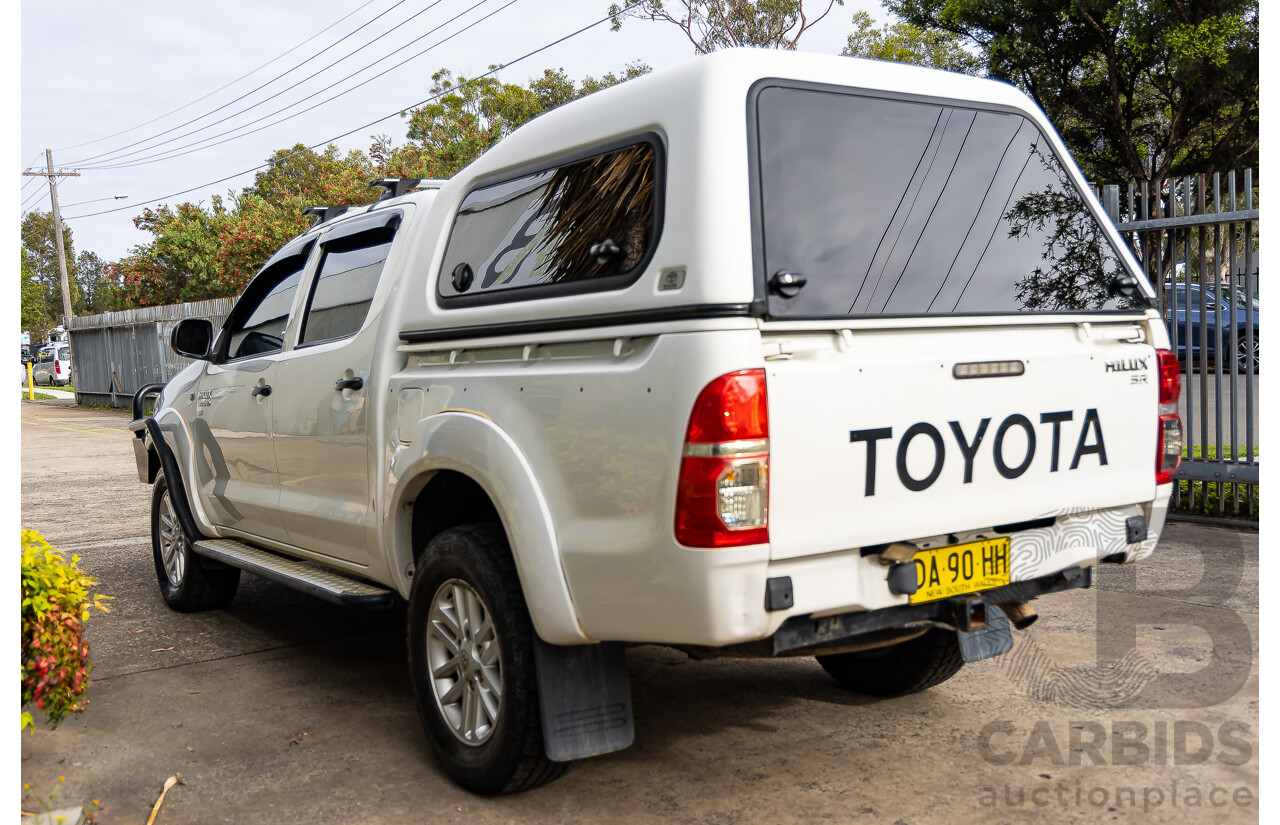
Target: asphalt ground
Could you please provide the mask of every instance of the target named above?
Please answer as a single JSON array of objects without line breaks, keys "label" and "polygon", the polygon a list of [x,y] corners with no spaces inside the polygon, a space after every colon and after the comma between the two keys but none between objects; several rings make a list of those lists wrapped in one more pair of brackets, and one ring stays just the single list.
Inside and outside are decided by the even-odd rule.
[{"label": "asphalt ground", "polygon": [[94,668],[87,709],[51,731],[44,722],[20,740],[21,782],[43,795],[59,783],[58,805],[100,801],[97,823],[145,823],[166,779],[179,772],[183,781],[165,796],[156,823],[576,823],[599,822],[748,823],[1257,822],[1258,816],[1258,538],[1254,531],[1171,523],[1154,557],[1138,566],[1101,566],[1094,588],[1040,598],[1038,624],[1017,634],[1012,654],[970,665],[944,685],[914,696],[881,701],[842,690],[812,659],[695,661],[676,651],[649,645],[628,650],[637,739],[630,749],[577,764],[562,780],[525,794],[491,799],[473,796],[450,783],[433,760],[416,717],[406,668],[403,607],[367,613],[339,608],[247,574],[230,609],[200,614],[173,614],[159,598],[148,535],[150,490],[136,479],[125,413],[77,408],[64,401],[21,402],[21,523],[74,554],[112,600],[110,614],[94,614],[86,629]]}]

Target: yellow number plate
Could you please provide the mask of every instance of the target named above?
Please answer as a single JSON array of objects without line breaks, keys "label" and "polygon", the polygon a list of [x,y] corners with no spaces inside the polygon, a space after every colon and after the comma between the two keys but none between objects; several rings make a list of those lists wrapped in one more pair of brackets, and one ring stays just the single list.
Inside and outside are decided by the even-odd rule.
[{"label": "yellow number plate", "polygon": [[922,551],[914,555],[913,559],[916,569],[918,590],[908,598],[914,604],[993,588],[1008,584],[1010,580],[1009,564],[1010,540],[1007,536],[991,539]]}]

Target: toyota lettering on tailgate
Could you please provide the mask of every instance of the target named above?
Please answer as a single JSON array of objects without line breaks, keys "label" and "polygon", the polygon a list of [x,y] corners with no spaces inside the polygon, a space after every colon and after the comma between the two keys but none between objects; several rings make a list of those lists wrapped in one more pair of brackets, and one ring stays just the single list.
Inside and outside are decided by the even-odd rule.
[{"label": "toyota lettering on tailgate", "polygon": [[[908,490],[919,492],[927,489],[935,483],[941,474],[947,458],[947,440],[938,427],[925,421],[910,426],[900,437],[896,447],[896,469],[899,480]],[[1037,430],[1029,416],[1014,413],[1000,422],[990,441],[991,449],[982,454],[990,457],[1000,475],[1008,479],[1017,479],[1031,467],[1037,448]],[[1096,456],[1100,467],[1108,464],[1100,419],[1096,409],[1090,408],[1082,415],[1068,470],[1076,470],[1087,456]],[[994,419],[984,417],[979,423],[966,426],[959,421],[948,422],[952,440],[964,463],[963,484],[972,483],[974,463]],[[1051,438],[1049,472],[1058,472],[1063,458],[1064,429],[1068,440],[1075,431],[1075,412],[1057,411],[1038,415],[1043,434]],[[850,430],[850,443],[866,443],[866,467],[865,496],[876,495],[876,466],[880,442],[892,442],[894,435],[893,427]],[[907,456],[910,446],[917,438],[931,443],[934,454],[931,470],[922,477],[912,476],[907,467]],[[1010,456],[1004,448],[1005,437],[1014,429],[1023,430],[1026,440],[1025,455],[1015,448]]]}]

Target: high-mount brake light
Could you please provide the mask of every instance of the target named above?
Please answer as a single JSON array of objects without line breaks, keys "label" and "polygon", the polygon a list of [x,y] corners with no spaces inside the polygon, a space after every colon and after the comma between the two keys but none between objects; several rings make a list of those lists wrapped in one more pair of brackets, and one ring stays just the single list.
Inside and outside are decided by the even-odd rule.
[{"label": "high-mount brake light", "polygon": [[1156,485],[1169,484],[1182,459],[1183,438],[1181,421],[1177,411],[1177,405],[1181,390],[1181,377],[1176,356],[1170,349],[1157,350],[1159,373],[1158,451],[1156,459]]},{"label": "high-mount brake light", "polygon": [[677,488],[675,512],[675,538],[684,546],[703,548],[722,548],[767,543],[768,475],[769,446],[766,383],[764,369],[752,369],[721,375],[700,391],[690,414]]}]

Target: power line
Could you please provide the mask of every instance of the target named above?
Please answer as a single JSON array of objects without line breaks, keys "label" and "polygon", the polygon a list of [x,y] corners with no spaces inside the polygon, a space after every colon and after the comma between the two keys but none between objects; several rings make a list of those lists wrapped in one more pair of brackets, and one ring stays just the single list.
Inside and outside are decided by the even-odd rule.
[{"label": "power line", "polygon": [[[341,92],[287,116],[250,131],[221,140],[216,139],[247,128],[296,106],[334,87],[395,54],[394,52],[331,84],[310,94],[307,98],[294,102],[250,122],[226,131],[159,154],[120,164],[80,167],[86,169],[107,169],[130,168],[151,163],[165,161],[214,147],[267,129],[320,107],[390,73],[511,6],[519,0],[508,0],[507,3],[464,27],[387,69]],[[424,36],[435,32],[490,0],[479,0],[474,5],[427,32]],[[189,151],[179,151],[197,146]]]},{"label": "power line", "polygon": [[[164,150],[157,154],[131,160],[117,164],[116,161],[122,161],[131,155],[136,155],[142,152],[151,150],[180,139],[194,135],[254,109],[310,80],[367,47],[378,40],[439,4],[442,0],[436,1],[404,21],[373,40],[320,70],[254,104],[207,125],[151,146],[111,158],[92,166],[81,166],[77,168],[96,169],[104,169],[125,168],[146,163],[166,160],[186,154],[180,151],[208,141],[212,141],[253,125],[283,112],[354,77],[364,71],[392,57],[397,51],[392,51],[377,60],[355,71],[323,88],[311,93],[304,97],[257,119],[212,136],[202,138],[182,146]],[[425,33],[421,37],[429,35],[489,1],[490,0],[479,0],[475,4],[436,27]],[[227,141],[222,141],[200,148],[207,148]],[[368,80],[373,80],[387,73],[383,72]],[[397,64],[393,69],[404,64]],[[254,133],[249,131],[246,135]]]},{"label": "power line", "polygon": [[[387,115],[343,133],[311,145],[305,150],[313,150],[398,116],[403,112],[420,107],[449,93],[454,93],[485,78],[547,50],[612,19],[615,15],[609,15],[576,30],[515,59],[499,65],[457,86],[430,96],[422,101],[403,107]],[[271,165],[269,162],[195,187],[142,201],[142,204],[153,203],[186,194],[229,181]],[[131,209],[137,206],[127,206],[76,216],[75,219],[92,217]],[[639,0],[622,9],[619,14],[639,5],[644,0]],[[275,161],[281,162],[300,153],[295,152]]]},{"label": "power line", "polygon": [[119,136],[151,124],[192,106],[228,88],[272,64],[295,51],[346,20],[374,2],[376,0],[366,0],[366,2],[315,34],[265,63],[216,89],[171,111],[116,133],[71,146],[59,148],[54,151],[65,151],[93,144]]},{"label": "power line", "polygon": [[407,1],[398,0],[398,2],[343,37],[274,78],[245,93],[229,102],[193,119],[148,138],[129,144],[123,147],[98,154],[69,164],[73,167],[112,155],[137,145],[157,138],[192,124],[234,104],[271,84],[349,38]]},{"label": "power line", "polygon": [[48,194],[47,190],[38,188],[24,200],[20,207],[23,211],[23,214],[30,210],[27,205],[33,202],[33,201],[38,202],[41,196]]},{"label": "power line", "polygon": [[101,198],[69,204],[62,205],[62,208],[69,208],[75,206],[84,205],[90,203],[99,202],[109,200],[114,200],[127,199],[129,196],[109,196]]},{"label": "power line", "polygon": [[[35,162],[40,158],[38,153],[26,166],[25,171],[31,171],[34,167]],[[27,177],[20,190],[24,190],[32,183],[36,180],[34,177]]]}]

